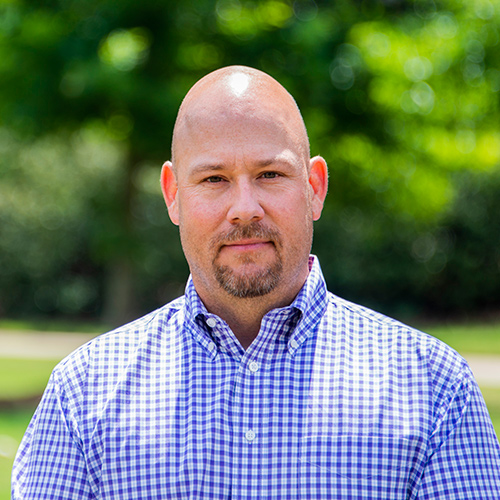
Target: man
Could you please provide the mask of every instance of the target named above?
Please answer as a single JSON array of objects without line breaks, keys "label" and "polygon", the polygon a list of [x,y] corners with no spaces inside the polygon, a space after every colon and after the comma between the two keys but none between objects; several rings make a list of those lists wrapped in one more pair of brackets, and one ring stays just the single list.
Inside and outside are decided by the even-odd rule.
[{"label": "man", "polygon": [[313,220],[319,219],[327,189],[327,167],[322,157],[309,158],[309,144],[301,115],[292,97],[272,77],[251,68],[229,67],[209,74],[192,88],[181,106],[174,130],[171,161],[164,164],[160,181],[171,220],[179,226],[182,244],[191,272],[184,296],[133,323],[100,337],[73,353],[54,370],[49,385],[18,452],[13,474],[13,499],[239,499],[262,498],[291,499],[500,499],[500,448],[479,390],[465,361],[439,341],[376,313],[327,293],[317,258],[310,256]]}]

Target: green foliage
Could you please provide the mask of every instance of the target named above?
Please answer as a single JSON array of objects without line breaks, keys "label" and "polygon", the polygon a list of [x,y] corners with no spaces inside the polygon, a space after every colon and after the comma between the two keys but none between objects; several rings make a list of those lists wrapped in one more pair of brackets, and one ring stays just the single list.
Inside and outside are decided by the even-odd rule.
[{"label": "green foliage", "polygon": [[331,190],[321,222],[316,226],[315,245],[331,288],[338,293],[396,313],[438,313],[499,307],[498,220],[493,204],[499,195],[498,175],[500,156],[499,108],[500,74],[500,7],[490,0],[393,1],[233,0],[171,1],[53,0],[42,2],[0,1],[0,312],[7,314],[101,315],[115,323],[147,310],[182,292],[187,272],[175,228],[168,221],[157,182],[161,163],[169,157],[169,143],[176,112],[184,93],[199,77],[220,66],[243,63],[265,70],[282,82],[298,100],[308,126],[313,154],[323,154],[331,168]]},{"label": "green foliage", "polygon": [[500,291],[500,213],[497,206],[500,193],[500,173],[486,175],[480,172],[469,172],[456,173],[453,178],[456,195],[444,211],[429,221],[416,222],[402,212],[391,215],[368,209],[360,203],[345,205],[334,218],[323,217],[316,235],[315,248],[318,254],[332,257],[323,259],[322,265],[332,290],[353,300],[358,300],[375,308],[404,318],[419,315],[437,318],[447,316],[471,317],[497,310]]},{"label": "green foliage", "polygon": [[97,291],[91,273],[72,273],[79,265],[93,270],[93,266],[81,262],[83,245],[94,245],[97,263],[101,249],[111,237],[114,227],[110,220],[107,225],[107,238],[100,237],[109,214],[100,208],[99,226],[93,226],[94,215],[101,197],[110,197],[119,185],[118,172],[121,156],[113,145],[103,140],[98,130],[93,130],[89,127],[71,135],[62,133],[46,135],[31,141],[21,140],[3,130],[0,136],[0,148],[5,153],[0,156],[0,250],[2,254],[2,266],[0,270],[0,282],[4,290],[9,292],[4,297],[4,307],[8,308],[20,301],[27,291],[26,284],[33,295],[32,299],[43,312],[58,309],[69,313],[77,311],[96,298]]}]

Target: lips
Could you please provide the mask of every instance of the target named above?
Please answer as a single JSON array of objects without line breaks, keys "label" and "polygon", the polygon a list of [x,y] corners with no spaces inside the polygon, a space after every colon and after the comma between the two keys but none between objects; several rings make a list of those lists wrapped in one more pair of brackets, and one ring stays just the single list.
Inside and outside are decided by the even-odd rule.
[{"label": "lips", "polygon": [[281,238],[278,231],[267,227],[258,222],[243,226],[236,226],[226,233],[219,235],[212,240],[212,245],[220,251],[226,246],[235,250],[254,250],[263,249],[270,245],[280,247]]},{"label": "lips", "polygon": [[235,249],[258,249],[274,243],[268,240],[262,240],[253,239],[249,240],[241,240],[227,243],[222,246],[231,247]]}]

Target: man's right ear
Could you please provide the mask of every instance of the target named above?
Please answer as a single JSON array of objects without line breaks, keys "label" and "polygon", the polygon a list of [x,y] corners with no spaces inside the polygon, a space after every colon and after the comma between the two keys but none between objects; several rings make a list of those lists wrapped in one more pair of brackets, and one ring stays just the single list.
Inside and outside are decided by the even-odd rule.
[{"label": "man's right ear", "polygon": [[177,183],[173,169],[172,163],[170,161],[166,161],[162,166],[161,177],[161,186],[163,195],[168,211],[170,219],[175,225],[179,225],[179,220],[178,201],[177,197],[178,189]]}]

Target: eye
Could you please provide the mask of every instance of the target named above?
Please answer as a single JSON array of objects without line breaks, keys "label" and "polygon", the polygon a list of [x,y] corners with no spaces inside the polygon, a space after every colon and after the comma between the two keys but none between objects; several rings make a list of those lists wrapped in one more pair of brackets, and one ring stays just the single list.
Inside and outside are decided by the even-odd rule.
[{"label": "eye", "polygon": [[261,177],[265,179],[273,179],[279,177],[279,175],[277,172],[271,171],[267,171],[262,174]]},{"label": "eye", "polygon": [[211,176],[207,178],[203,181],[210,183],[218,183],[222,181],[223,180],[222,177],[218,176]]}]

